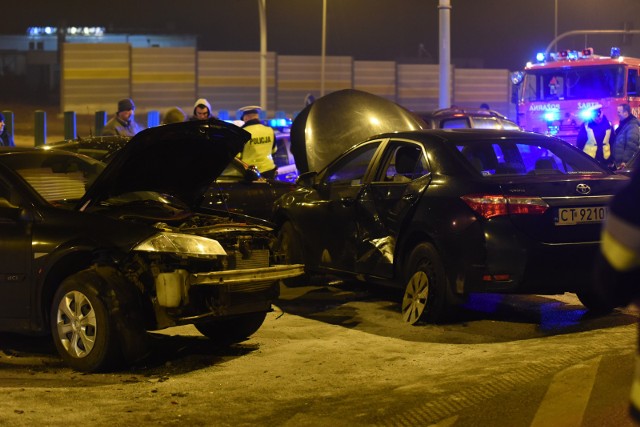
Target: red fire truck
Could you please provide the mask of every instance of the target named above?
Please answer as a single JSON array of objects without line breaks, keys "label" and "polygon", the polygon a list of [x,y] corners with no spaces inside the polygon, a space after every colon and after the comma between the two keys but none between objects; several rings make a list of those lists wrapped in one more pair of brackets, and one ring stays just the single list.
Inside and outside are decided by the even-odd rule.
[{"label": "red fire truck", "polygon": [[612,48],[610,56],[595,55],[592,48],[580,51],[563,51],[555,53],[538,55],[537,63],[528,63],[524,70],[513,74],[513,82],[518,85],[518,124],[526,130],[557,136],[574,144],[581,124],[588,119],[593,112],[592,106],[600,104],[606,117],[616,126],[619,122],[615,108],[621,103],[630,103],[634,116],[640,114],[640,81],[638,77],[640,68],[640,59],[621,56],[619,48]]}]

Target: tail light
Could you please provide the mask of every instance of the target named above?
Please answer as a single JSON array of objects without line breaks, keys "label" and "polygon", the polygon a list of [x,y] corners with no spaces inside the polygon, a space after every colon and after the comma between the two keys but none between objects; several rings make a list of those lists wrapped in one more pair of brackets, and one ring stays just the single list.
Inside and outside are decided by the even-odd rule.
[{"label": "tail light", "polygon": [[547,203],[539,197],[519,196],[510,196],[506,197],[499,195],[472,194],[460,197],[472,210],[484,218],[487,219],[498,216],[509,215],[520,215],[524,214],[535,215],[542,215],[550,207]]}]

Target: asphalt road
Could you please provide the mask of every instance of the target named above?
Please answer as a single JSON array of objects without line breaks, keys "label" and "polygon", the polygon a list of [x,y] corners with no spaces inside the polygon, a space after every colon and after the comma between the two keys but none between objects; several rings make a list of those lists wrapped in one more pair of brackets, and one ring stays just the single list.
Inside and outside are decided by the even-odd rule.
[{"label": "asphalt road", "polygon": [[638,313],[630,308],[601,317],[590,317],[573,294],[554,296],[519,296],[475,295],[451,324],[410,326],[401,322],[398,294],[360,285],[339,285],[282,288],[282,295],[260,330],[250,340],[230,347],[216,346],[191,327],[172,328],[154,335],[154,351],[148,360],[121,372],[83,375],[64,367],[46,338],[29,338],[0,334],[0,426],[63,425],[102,425],[327,426],[385,425],[390,426],[634,426],[627,414],[627,399],[633,371]]}]

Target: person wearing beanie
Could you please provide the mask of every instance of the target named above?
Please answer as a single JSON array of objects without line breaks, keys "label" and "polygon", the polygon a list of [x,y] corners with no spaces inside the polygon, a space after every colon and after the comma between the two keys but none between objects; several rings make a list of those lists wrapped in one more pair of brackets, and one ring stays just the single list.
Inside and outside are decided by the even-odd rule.
[{"label": "person wearing beanie", "polygon": [[276,151],[276,140],[274,130],[270,127],[263,125],[260,120],[259,115],[261,108],[258,106],[248,106],[240,109],[241,115],[241,120],[245,122],[242,128],[251,133],[251,139],[245,143],[244,150],[237,156],[247,164],[256,166],[263,177],[267,179],[275,179],[277,169],[272,156]]},{"label": "person wearing beanie", "polygon": [[203,98],[197,99],[194,105],[193,114],[190,118],[191,121],[198,120],[207,120],[212,118],[216,118],[212,113],[211,106],[207,99]]},{"label": "person wearing beanie", "polygon": [[187,120],[187,116],[185,112],[181,108],[177,107],[172,107],[165,113],[161,124],[167,124],[174,123],[183,122]]},{"label": "person wearing beanie", "polygon": [[15,146],[12,136],[7,132],[6,127],[4,114],[0,113],[0,146],[11,146],[11,147]]},{"label": "person wearing beanie", "polygon": [[102,136],[123,136],[132,137],[139,132],[144,129],[144,128],[136,122],[135,123],[134,116],[135,105],[130,97],[119,101],[118,104],[118,110],[115,116],[107,122],[102,131]]}]

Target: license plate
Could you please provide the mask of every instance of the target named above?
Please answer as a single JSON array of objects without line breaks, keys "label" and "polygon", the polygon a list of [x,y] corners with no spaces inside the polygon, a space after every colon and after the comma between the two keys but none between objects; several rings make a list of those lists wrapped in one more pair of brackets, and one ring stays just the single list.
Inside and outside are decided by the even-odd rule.
[{"label": "license plate", "polygon": [[593,223],[599,223],[605,220],[607,215],[607,207],[602,206],[600,207],[590,207],[568,208],[562,208],[558,209],[558,214],[555,220],[555,225],[560,226]]}]

